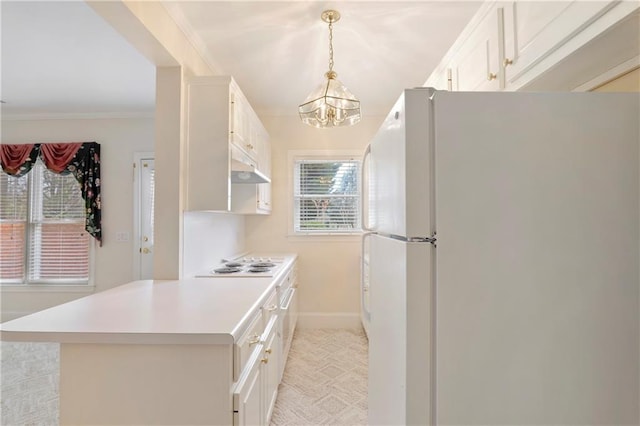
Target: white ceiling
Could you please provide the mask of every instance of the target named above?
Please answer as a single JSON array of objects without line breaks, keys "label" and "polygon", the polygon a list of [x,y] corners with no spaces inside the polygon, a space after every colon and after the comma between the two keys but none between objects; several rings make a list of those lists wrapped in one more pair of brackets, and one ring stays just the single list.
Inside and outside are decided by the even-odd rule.
[{"label": "white ceiling", "polygon": [[[165,7],[216,73],[233,75],[254,108],[260,112],[297,115],[297,106],[321,80],[328,67],[328,27],[319,17],[324,9],[335,8],[342,14],[341,20],[334,24],[334,68],[340,79],[361,101],[363,114],[383,114],[388,111],[403,88],[421,86],[480,5],[479,1],[371,1],[342,0],[337,2],[309,1],[272,2],[274,1],[164,1]],[[84,2],[15,2],[2,0],[1,5],[2,64],[1,93],[3,115],[94,114],[152,112],[154,102],[155,66],[136,51]]]},{"label": "white ceiling", "polygon": [[155,100],[155,66],[143,57],[85,3],[80,1],[70,2],[46,1],[40,2],[18,1],[2,1],[0,5],[1,21],[1,89],[0,98],[6,103],[2,105],[2,116],[25,115],[45,116],[54,115],[89,115],[115,113],[148,113],[153,111]]}]

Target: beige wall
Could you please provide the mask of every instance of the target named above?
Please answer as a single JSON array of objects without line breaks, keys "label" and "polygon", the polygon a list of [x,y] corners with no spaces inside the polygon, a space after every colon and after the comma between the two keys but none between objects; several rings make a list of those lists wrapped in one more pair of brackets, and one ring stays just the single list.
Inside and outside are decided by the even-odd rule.
[{"label": "beige wall", "polygon": [[305,236],[289,236],[289,225],[291,191],[288,181],[290,166],[287,153],[291,150],[356,150],[362,152],[382,123],[383,117],[364,117],[362,122],[352,127],[327,129],[316,129],[302,124],[297,116],[262,116],[261,120],[269,133],[272,147],[272,214],[268,216],[247,216],[245,224],[246,246],[251,251],[271,253],[293,252],[299,254],[299,309],[301,313],[301,324],[313,326],[322,322],[323,326],[357,324],[360,307],[359,290],[360,272],[359,268],[360,236],[331,237]]},{"label": "beige wall", "polygon": [[640,92],[640,68],[635,69],[617,78],[592,90],[598,92]]},{"label": "beige wall", "polygon": [[[101,170],[103,213],[102,220],[104,242],[102,247],[95,246],[95,291],[102,291],[133,280],[133,193],[132,168],[134,152],[153,151],[154,143],[154,120],[150,118],[131,118],[133,119],[31,120],[2,120],[2,143],[95,141],[101,144]],[[87,295],[87,292],[63,291],[52,289],[11,290],[3,286],[1,305],[2,321],[25,314],[40,310]],[[128,242],[116,242],[115,235],[117,231],[128,231],[131,238]]]}]

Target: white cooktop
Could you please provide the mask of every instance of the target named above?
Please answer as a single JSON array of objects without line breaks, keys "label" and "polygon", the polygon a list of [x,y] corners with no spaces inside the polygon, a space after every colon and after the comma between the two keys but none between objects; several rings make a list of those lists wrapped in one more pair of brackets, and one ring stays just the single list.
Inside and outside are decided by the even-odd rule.
[{"label": "white cooktop", "polygon": [[271,277],[278,273],[282,267],[285,259],[283,256],[273,256],[263,255],[261,256],[251,255],[237,257],[231,260],[224,260],[214,265],[206,270],[200,272],[195,275],[196,278],[218,278],[222,277],[226,278],[241,277]]}]

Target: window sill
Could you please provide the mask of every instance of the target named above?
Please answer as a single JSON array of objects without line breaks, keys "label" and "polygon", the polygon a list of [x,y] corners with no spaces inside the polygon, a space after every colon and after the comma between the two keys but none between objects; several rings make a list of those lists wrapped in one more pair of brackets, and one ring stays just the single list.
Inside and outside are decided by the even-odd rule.
[{"label": "window sill", "polygon": [[84,284],[76,285],[67,285],[45,284],[0,284],[0,293],[41,292],[47,292],[56,293],[60,292],[65,293],[94,293],[96,289],[95,285],[88,285]]},{"label": "window sill", "polygon": [[307,233],[309,234],[301,233],[291,233],[287,235],[287,240],[294,242],[359,242],[363,233],[358,231],[353,233]]}]

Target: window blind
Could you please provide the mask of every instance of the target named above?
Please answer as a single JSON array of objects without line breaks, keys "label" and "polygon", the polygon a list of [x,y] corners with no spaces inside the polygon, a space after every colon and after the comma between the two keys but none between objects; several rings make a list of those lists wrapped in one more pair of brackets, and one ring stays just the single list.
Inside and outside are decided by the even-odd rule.
[{"label": "window blind", "polygon": [[85,214],[80,185],[72,175],[59,175],[48,170],[39,163],[31,172],[33,177],[31,204],[30,237],[28,271],[28,280],[32,282],[43,281],[87,281],[89,269],[89,234],[84,231]]},{"label": "window blind", "polygon": [[294,231],[305,233],[350,233],[360,230],[360,160],[337,160],[299,159],[294,161]]},{"label": "window blind", "polygon": [[87,283],[89,278],[90,252],[90,236],[85,230],[85,206],[82,198],[80,185],[72,175],[59,175],[48,170],[38,161],[29,174],[17,179],[2,172],[0,181],[2,200],[0,211],[0,223],[2,227],[0,246],[2,253],[0,265],[0,278],[4,282],[53,283]]},{"label": "window blind", "polygon": [[9,282],[21,282],[24,276],[25,258],[26,225],[27,219],[27,176],[17,178],[0,171],[0,279]]}]

